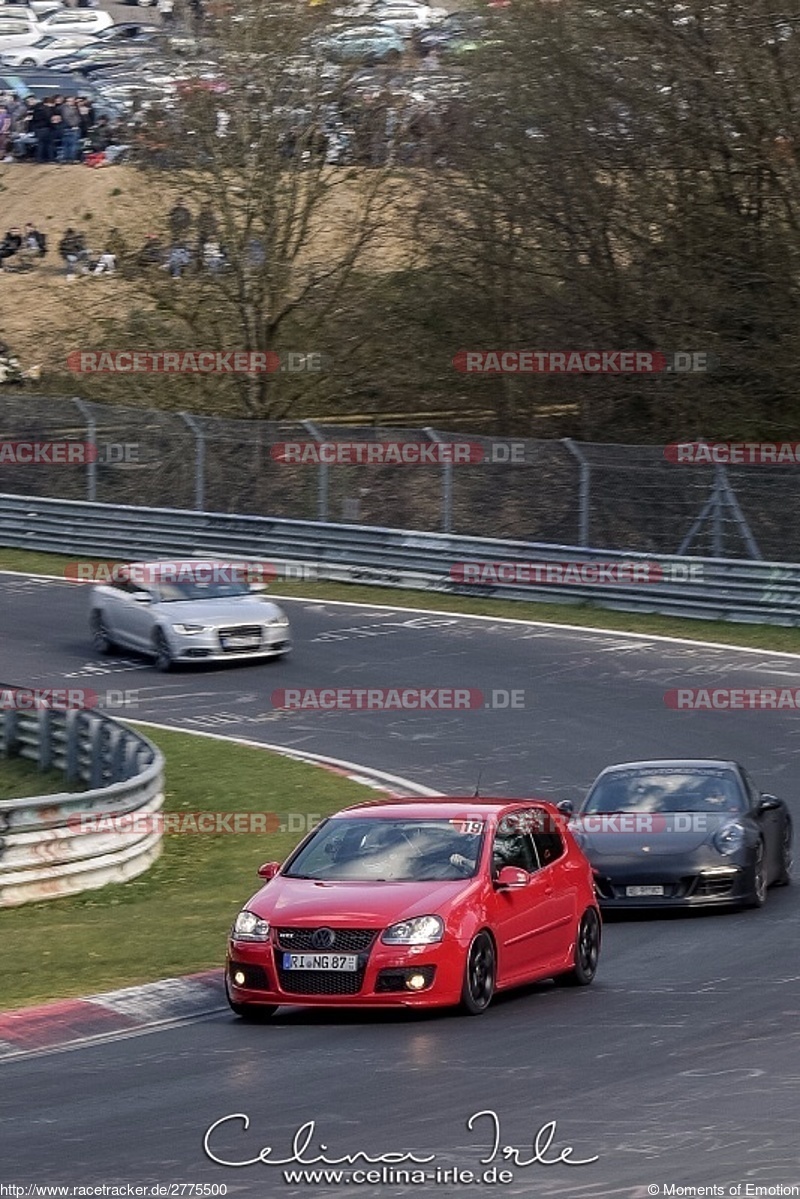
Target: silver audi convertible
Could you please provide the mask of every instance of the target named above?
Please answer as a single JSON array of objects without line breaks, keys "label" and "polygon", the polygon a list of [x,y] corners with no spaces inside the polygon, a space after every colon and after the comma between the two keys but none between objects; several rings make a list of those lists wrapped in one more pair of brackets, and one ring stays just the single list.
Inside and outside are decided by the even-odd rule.
[{"label": "silver audi convertible", "polygon": [[289,620],[281,608],[262,594],[265,585],[227,577],[216,563],[193,562],[189,565],[165,562],[133,563],[115,572],[112,580],[91,588],[90,627],[95,650],[102,655],[120,647],[152,656],[159,671],[169,671],[174,664],[270,658],[286,654],[291,648]]}]

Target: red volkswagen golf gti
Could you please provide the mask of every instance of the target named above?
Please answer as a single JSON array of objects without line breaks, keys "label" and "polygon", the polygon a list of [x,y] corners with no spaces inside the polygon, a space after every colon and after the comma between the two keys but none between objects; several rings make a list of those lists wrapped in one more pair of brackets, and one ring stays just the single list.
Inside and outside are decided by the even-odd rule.
[{"label": "red volkswagen golf gti", "polygon": [[572,985],[590,985],[596,973],[602,928],[590,867],[556,808],[542,802],[501,799],[380,799],[343,810],[318,825],[282,864],[269,862],[258,871],[267,881],[238,915],[231,930],[226,965],[228,1003],[239,1017],[266,1019],[281,1005],[459,1007],[474,1016],[486,1010],[495,992],[548,977]]}]

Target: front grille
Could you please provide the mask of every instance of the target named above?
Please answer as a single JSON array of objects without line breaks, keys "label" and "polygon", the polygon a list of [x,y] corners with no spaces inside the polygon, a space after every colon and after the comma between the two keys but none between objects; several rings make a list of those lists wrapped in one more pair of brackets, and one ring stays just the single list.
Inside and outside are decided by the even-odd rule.
[{"label": "front grille", "polygon": [[329,946],[321,947],[313,945],[311,938],[316,928],[277,928],[276,932],[278,944],[284,950],[295,952],[312,951],[316,952],[361,953],[371,948],[379,930],[375,929],[348,929],[337,928],[331,929],[334,935],[333,943]]},{"label": "front grille", "polygon": [[[248,653],[261,646],[262,640],[262,630],[260,625],[253,626],[234,626],[218,629],[219,644],[222,651],[228,653]],[[257,642],[257,646],[241,646],[231,645],[226,642],[232,637],[245,637]]]},{"label": "front grille", "polygon": [[709,877],[705,878],[701,878],[694,893],[699,896],[710,897],[729,895],[733,889],[734,881],[732,877]]},{"label": "front grille", "polygon": [[275,954],[276,969],[281,988],[284,992],[299,995],[353,995],[360,991],[364,978],[366,963],[362,964],[356,972],[282,970],[282,954],[276,949]]}]

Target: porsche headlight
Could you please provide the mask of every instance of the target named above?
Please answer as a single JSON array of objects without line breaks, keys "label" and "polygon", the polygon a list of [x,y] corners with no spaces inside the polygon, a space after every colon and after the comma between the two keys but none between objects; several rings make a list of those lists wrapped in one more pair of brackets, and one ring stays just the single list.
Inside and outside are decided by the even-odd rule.
[{"label": "porsche headlight", "polygon": [[238,914],[234,923],[232,932],[235,939],[247,941],[264,941],[269,938],[270,926],[268,922],[245,908]]},{"label": "porsche headlight", "polygon": [[383,943],[391,945],[409,945],[430,944],[442,941],[444,933],[444,923],[440,917],[433,915],[425,915],[398,922],[386,929],[381,938]]},{"label": "porsche headlight", "polygon": [[741,849],[745,842],[746,830],[740,823],[734,821],[726,824],[713,835],[713,844],[718,851],[725,856],[729,856]]},{"label": "porsche headlight", "polygon": [[183,635],[200,634],[212,631],[212,626],[209,626],[197,623],[179,623],[172,626],[173,630],[178,633]]}]

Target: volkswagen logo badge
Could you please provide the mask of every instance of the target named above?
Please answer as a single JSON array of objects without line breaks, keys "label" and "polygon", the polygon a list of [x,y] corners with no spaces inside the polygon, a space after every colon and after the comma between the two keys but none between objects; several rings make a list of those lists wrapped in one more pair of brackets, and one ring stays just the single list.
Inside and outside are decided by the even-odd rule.
[{"label": "volkswagen logo badge", "polygon": [[333,931],[329,928],[321,928],[314,931],[311,936],[311,944],[315,949],[322,950],[329,949],[334,945],[335,935]]}]

